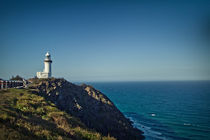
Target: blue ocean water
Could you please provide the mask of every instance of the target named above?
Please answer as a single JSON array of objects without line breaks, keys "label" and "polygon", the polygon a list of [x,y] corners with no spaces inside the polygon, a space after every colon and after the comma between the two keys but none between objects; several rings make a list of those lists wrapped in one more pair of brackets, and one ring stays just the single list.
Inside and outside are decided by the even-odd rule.
[{"label": "blue ocean water", "polygon": [[210,81],[181,81],[179,82],[107,82],[89,83],[109,97],[125,116],[132,120],[134,126],[144,131],[144,135],[146,136],[146,140],[157,140],[161,139],[172,140],[189,140],[210,140]]}]

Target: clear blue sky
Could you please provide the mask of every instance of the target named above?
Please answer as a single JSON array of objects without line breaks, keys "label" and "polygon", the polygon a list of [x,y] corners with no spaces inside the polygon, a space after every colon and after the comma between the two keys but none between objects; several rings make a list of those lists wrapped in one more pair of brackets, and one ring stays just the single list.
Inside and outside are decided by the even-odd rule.
[{"label": "clear blue sky", "polygon": [[210,80],[210,29],[210,1],[206,0],[189,1],[181,0],[173,1],[173,0],[151,1],[142,0],[136,1],[129,0],[125,1],[106,0],[92,1],[74,1],[36,0],[22,1],[24,0],[4,1],[0,0],[0,78],[8,79],[13,75],[20,75],[26,78],[35,77],[36,71],[43,71],[43,64],[44,54],[49,50],[53,58],[52,68],[53,76],[58,77],[63,77],[71,81],[109,81],[174,80]]}]

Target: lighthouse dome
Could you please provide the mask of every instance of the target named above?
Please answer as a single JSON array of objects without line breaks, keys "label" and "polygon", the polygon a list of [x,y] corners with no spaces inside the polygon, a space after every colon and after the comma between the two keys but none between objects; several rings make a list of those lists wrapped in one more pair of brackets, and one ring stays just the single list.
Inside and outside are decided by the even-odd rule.
[{"label": "lighthouse dome", "polygon": [[50,55],[50,53],[48,52],[44,55],[47,57],[51,56]]}]

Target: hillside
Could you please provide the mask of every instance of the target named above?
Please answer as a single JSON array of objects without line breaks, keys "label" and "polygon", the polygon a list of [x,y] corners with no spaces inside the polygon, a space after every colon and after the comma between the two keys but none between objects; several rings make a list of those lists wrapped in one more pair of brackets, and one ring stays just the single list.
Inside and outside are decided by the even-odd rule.
[{"label": "hillside", "polygon": [[44,98],[33,93],[29,90],[23,89],[11,89],[7,90],[1,90],[0,93],[0,140],[9,139],[14,140],[14,139],[18,140],[23,139],[27,140],[32,139],[61,139],[59,140],[66,139],[94,139],[113,140],[114,138],[109,137],[104,137],[100,134],[88,128],[78,119],[60,110],[52,102],[44,100]]},{"label": "hillside", "polygon": [[28,89],[12,89],[0,91],[0,135],[0,139],[6,139],[6,137],[13,139],[23,138],[26,139],[30,138],[37,139],[95,139],[93,140],[102,139],[143,139],[142,133],[140,130],[133,128],[131,122],[123,116],[123,115],[107,97],[99,91],[90,86],[84,84],[80,86],[71,83],[63,79],[58,79],[52,78],[50,79],[30,79],[31,83]]}]

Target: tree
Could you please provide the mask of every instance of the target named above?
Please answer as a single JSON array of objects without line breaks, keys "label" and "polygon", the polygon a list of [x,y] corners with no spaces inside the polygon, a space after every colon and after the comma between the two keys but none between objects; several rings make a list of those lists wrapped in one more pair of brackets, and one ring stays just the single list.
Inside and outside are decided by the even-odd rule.
[{"label": "tree", "polygon": [[12,76],[13,77],[9,80],[18,80],[22,81],[24,79],[18,75],[16,77]]}]

